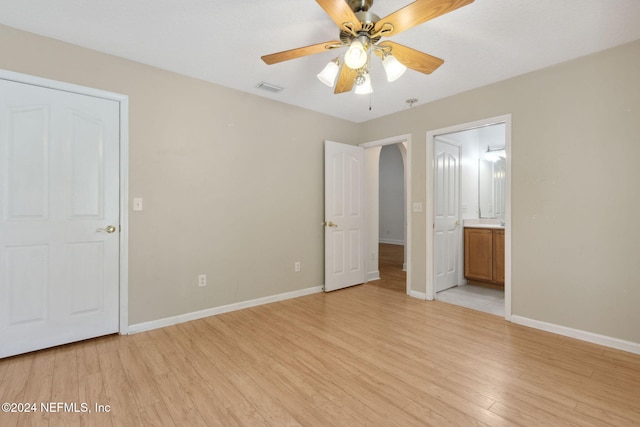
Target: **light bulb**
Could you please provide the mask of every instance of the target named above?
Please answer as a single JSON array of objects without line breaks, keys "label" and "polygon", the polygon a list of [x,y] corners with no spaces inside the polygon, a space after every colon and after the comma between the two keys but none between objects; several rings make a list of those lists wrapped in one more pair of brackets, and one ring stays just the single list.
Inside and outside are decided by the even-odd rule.
[{"label": "light bulb", "polygon": [[363,44],[358,40],[353,40],[350,46],[345,55],[345,62],[348,67],[355,70],[362,68],[367,62],[368,56]]},{"label": "light bulb", "polygon": [[382,61],[387,77],[388,82],[392,82],[399,78],[399,77],[403,75],[407,68],[394,57],[389,54],[384,57]]},{"label": "light bulb", "polygon": [[506,154],[504,149],[495,149],[493,150],[488,147],[487,146],[487,150],[483,153],[482,158],[488,161],[495,162],[496,162],[502,158],[506,158]]},{"label": "light bulb", "polygon": [[316,77],[324,84],[330,87],[334,87],[336,77],[339,71],[339,67],[337,61],[335,60],[328,63],[324,68]]},{"label": "light bulb", "polygon": [[373,92],[371,81],[369,73],[364,73],[359,76],[363,77],[363,81],[362,83],[357,85],[355,89],[355,93],[358,94],[369,94]]}]

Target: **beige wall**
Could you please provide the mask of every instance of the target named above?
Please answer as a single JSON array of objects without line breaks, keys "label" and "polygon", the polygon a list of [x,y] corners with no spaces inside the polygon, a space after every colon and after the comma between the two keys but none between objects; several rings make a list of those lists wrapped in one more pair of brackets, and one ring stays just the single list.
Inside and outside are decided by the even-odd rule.
[{"label": "beige wall", "polygon": [[[623,46],[404,111],[363,125],[363,139],[368,141],[411,132],[413,142],[413,173],[412,201],[424,201],[426,197],[425,135],[427,131],[512,113],[512,270],[513,314],[541,321],[640,343],[640,220],[640,197],[640,40]],[[415,291],[425,292],[425,252],[425,215],[413,213],[412,285]]]},{"label": "beige wall", "polygon": [[[120,93],[128,95],[130,104],[130,197],[144,197],[144,212],[130,212],[129,317],[131,324],[163,318],[266,296],[322,285],[324,281],[323,252],[323,139],[357,143],[359,126],[352,123],[56,41],[0,26],[0,68]],[[208,274],[208,287],[196,286],[199,273]],[[302,272],[294,273],[294,261],[302,262]]]},{"label": "beige wall", "polygon": [[[426,200],[425,136],[427,131],[512,112],[512,204],[513,314],[640,343],[640,282],[637,265],[640,253],[640,200],[636,197],[640,180],[640,41],[358,125],[23,32],[0,26],[0,68],[127,94],[130,98],[130,194],[145,199],[145,211],[130,213],[130,320],[132,324],[323,284],[322,228],[318,226],[323,219],[322,140],[327,139],[355,143],[411,133],[412,137],[412,201]],[[425,214],[413,214],[413,290],[425,292]],[[200,289],[195,285],[198,273],[208,273],[210,286]],[[293,273],[293,262],[302,261],[302,273]]]}]

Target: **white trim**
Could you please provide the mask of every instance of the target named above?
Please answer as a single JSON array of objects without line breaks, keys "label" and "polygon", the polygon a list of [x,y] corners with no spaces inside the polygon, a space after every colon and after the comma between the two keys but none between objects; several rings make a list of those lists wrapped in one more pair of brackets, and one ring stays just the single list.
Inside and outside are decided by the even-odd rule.
[{"label": "white trim", "polygon": [[130,325],[128,331],[129,334],[133,334],[178,324],[207,317],[252,307],[295,298],[323,292],[323,286],[317,286],[309,288],[269,296],[240,302],[179,315],[151,321]]},{"label": "white trim", "polygon": [[512,315],[511,320],[513,323],[529,327],[588,342],[612,348],[637,354],[640,354],[640,343],[637,343],[616,338],[558,325],[524,317],[516,315]]},{"label": "white trim", "polygon": [[372,141],[360,144],[358,145],[366,149],[367,148],[381,147],[383,146],[396,144],[411,140],[411,134],[403,134],[405,135],[400,135]]},{"label": "white trim", "polygon": [[119,334],[126,334],[128,330],[128,211],[128,176],[129,154],[129,100],[128,96],[116,93],[38,77],[0,69],[0,78],[5,80],[84,95],[116,101],[120,104],[120,227],[121,225],[119,256],[119,291],[120,295],[119,308]]},{"label": "white trim", "polygon": [[399,144],[406,143],[406,158],[404,163],[406,203],[405,209],[406,231],[405,243],[406,263],[404,270],[406,271],[406,291],[407,295],[411,295],[413,291],[411,287],[411,272],[412,268],[411,264],[412,250],[412,197],[412,172],[411,168],[412,160],[412,138],[411,134],[406,134],[368,142],[358,145],[366,149],[370,148],[381,147],[387,145]]},{"label": "white trim", "polygon": [[506,178],[505,183],[505,305],[505,320],[511,320],[512,304],[511,273],[512,269],[511,244],[511,181],[512,177],[511,166],[512,162],[511,149],[511,128],[512,114],[503,115],[434,130],[428,131],[426,135],[426,210],[426,272],[426,300],[435,300],[435,295],[433,259],[434,235],[433,231],[434,215],[434,200],[433,196],[434,180],[434,154],[435,140],[437,136],[500,123],[505,123]]},{"label": "white trim", "polygon": [[2,79],[19,83],[23,83],[46,88],[65,91],[73,93],[80,94],[122,102],[123,99],[129,99],[126,95],[116,93],[60,81],[24,74],[1,69],[0,70],[0,77]]},{"label": "white trim", "polygon": [[416,298],[422,300],[426,300],[427,298],[427,297],[426,293],[425,293],[412,290],[407,294],[411,297]]},{"label": "white trim", "polygon": [[129,105],[128,96],[121,95],[120,104],[120,323],[119,332],[122,336],[128,333],[129,323],[128,315],[129,311],[128,300],[128,291],[129,227],[128,215],[129,209],[129,183],[128,179],[129,175]]},{"label": "white trim", "polygon": [[381,279],[379,270],[375,271],[374,271],[367,273],[367,282],[370,281],[380,280]]}]

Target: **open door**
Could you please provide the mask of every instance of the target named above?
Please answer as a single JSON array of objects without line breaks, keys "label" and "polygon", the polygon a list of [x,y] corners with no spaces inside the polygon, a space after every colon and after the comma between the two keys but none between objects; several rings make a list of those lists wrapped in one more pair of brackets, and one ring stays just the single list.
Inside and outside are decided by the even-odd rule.
[{"label": "open door", "polygon": [[365,224],[364,209],[365,203],[364,180],[365,176],[364,159],[364,148],[356,146],[329,141],[325,141],[325,292],[331,291],[366,282],[365,259]]},{"label": "open door", "polygon": [[434,263],[435,283],[435,291],[438,292],[458,285],[460,242],[459,186],[460,168],[460,147],[436,138],[435,143],[435,210],[434,215],[435,259]]}]

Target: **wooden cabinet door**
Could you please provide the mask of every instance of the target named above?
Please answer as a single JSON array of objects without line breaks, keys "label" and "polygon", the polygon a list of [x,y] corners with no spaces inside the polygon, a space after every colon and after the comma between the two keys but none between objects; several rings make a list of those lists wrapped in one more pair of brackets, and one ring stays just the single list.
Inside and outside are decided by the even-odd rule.
[{"label": "wooden cabinet door", "polygon": [[504,230],[493,230],[493,280],[500,284],[504,284],[505,278],[505,245]]},{"label": "wooden cabinet door", "polygon": [[488,281],[493,281],[493,243],[492,230],[479,228],[465,228],[464,232],[465,260],[465,278]]}]

